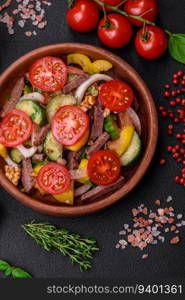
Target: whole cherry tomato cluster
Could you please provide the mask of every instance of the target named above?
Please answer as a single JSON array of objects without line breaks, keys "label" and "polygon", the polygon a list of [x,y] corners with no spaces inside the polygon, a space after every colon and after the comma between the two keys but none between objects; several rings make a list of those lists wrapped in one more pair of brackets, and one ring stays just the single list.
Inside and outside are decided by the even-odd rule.
[{"label": "whole cherry tomato cluster", "polygon": [[[67,11],[67,21],[70,27],[76,31],[81,32],[89,32],[93,30],[97,27],[97,33],[101,42],[107,46],[113,48],[121,48],[128,44],[133,35],[133,26],[141,27],[138,31],[135,38],[135,49],[139,55],[146,59],[155,59],[163,55],[167,48],[168,44],[167,36],[163,30],[151,23],[156,19],[158,12],[158,7],[157,0],[126,0],[125,2],[122,0],[103,0],[99,1],[95,0],[73,0],[73,6]],[[122,15],[121,11],[126,13],[127,16]],[[112,9],[106,6],[107,5],[112,6]],[[104,2],[105,6],[101,5]],[[102,12],[103,17],[100,16]],[[142,20],[145,19],[145,22]]]}]

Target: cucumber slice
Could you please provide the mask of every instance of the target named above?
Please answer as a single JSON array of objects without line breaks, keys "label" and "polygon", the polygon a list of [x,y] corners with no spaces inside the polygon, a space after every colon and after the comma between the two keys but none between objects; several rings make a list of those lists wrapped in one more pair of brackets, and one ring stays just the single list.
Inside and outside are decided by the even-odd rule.
[{"label": "cucumber slice", "polygon": [[16,106],[16,108],[23,111],[28,114],[34,123],[41,126],[45,124],[46,120],[46,112],[44,108],[42,107],[37,103],[31,100],[23,100],[19,102],[18,102]]},{"label": "cucumber slice", "polygon": [[57,161],[59,157],[62,157],[63,150],[63,146],[57,142],[53,136],[52,132],[50,130],[47,135],[45,140],[44,147],[44,151],[46,155],[47,155],[49,159],[53,161]]},{"label": "cucumber slice", "polygon": [[141,152],[141,141],[138,134],[137,135],[136,131],[135,131],[130,145],[127,150],[121,157],[120,159],[122,167],[123,166],[127,166],[134,162],[139,156]]},{"label": "cucumber slice", "polygon": [[52,119],[57,110],[62,106],[67,105],[74,105],[78,102],[77,101],[72,95],[58,95],[50,100],[48,104],[46,109],[48,121],[51,122]]},{"label": "cucumber slice", "polygon": [[21,162],[23,158],[23,157],[21,153],[18,149],[14,148],[13,147],[10,151],[10,156],[13,161],[18,164],[21,163]]}]

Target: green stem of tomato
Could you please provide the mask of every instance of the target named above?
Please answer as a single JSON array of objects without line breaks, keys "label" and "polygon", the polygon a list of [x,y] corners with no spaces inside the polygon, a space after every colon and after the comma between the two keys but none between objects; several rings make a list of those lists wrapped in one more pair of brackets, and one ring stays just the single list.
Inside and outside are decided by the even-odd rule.
[{"label": "green stem of tomato", "polygon": [[143,18],[140,16],[135,16],[131,14],[129,14],[115,6],[111,6],[105,3],[100,0],[92,0],[94,1],[103,7],[106,8],[110,9],[110,10],[120,14],[126,17],[129,17],[137,20],[149,25],[155,26],[155,23],[147,20]]}]

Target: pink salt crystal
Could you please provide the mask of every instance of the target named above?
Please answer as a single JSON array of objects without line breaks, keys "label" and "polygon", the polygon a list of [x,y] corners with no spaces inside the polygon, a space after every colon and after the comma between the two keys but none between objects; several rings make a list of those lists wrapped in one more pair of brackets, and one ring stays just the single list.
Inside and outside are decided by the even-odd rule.
[{"label": "pink salt crystal", "polygon": [[148,258],[148,254],[143,254],[142,257],[142,259],[144,259]]},{"label": "pink salt crystal", "polygon": [[25,34],[27,37],[31,37],[32,36],[32,32],[30,31],[26,31]]}]

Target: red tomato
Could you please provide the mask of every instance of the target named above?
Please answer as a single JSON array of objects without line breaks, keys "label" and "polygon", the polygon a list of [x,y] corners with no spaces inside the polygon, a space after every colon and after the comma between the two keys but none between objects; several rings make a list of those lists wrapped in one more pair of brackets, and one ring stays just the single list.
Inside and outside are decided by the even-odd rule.
[{"label": "red tomato", "polygon": [[68,170],[62,165],[57,163],[51,162],[42,167],[39,172],[37,176],[37,182],[40,188],[47,192],[48,193],[53,195],[62,193],[69,189],[71,182],[71,176]]},{"label": "red tomato", "polygon": [[[113,6],[117,6],[123,2],[123,0],[100,0],[103,2],[108,5]],[[103,10],[103,8],[100,4],[96,3],[97,6],[102,10]],[[110,11],[110,9],[106,8],[105,9],[106,11]]]},{"label": "red tomato", "polygon": [[106,26],[104,17],[100,22],[98,26],[98,34],[99,38],[103,44],[104,43],[107,46],[113,48],[120,48],[126,45],[130,40],[132,36],[133,31],[131,26],[130,24],[125,17],[120,15],[121,14],[108,14],[107,17],[110,23],[110,24],[107,29]]},{"label": "red tomato", "polygon": [[85,112],[81,109],[79,107],[71,105],[67,105],[60,108],[59,109],[54,116],[52,123],[52,131],[54,136],[58,142],[66,146],[70,146],[76,144],[79,140],[83,138],[89,128],[89,117],[86,112]]},{"label": "red tomato", "polygon": [[[131,14],[135,16],[141,16],[141,14],[143,18],[149,21],[153,21],[156,19],[158,12],[158,7],[157,0],[127,0],[124,7],[124,11],[129,14]],[[129,20],[133,25],[138,26],[142,26],[143,24],[144,23],[133,18],[129,18]],[[147,12],[146,14],[144,13]]]},{"label": "red tomato", "polygon": [[111,111],[120,112],[125,110],[129,107],[130,107],[134,99],[134,94],[132,88],[126,83],[122,81],[118,80],[112,80],[105,83],[101,86],[100,93],[100,100],[106,108],[110,109]]},{"label": "red tomato", "polygon": [[30,118],[29,118],[27,114],[19,110],[14,109],[5,115],[0,124],[0,143],[7,147],[15,147],[22,144],[23,143],[30,138],[30,137],[32,133],[32,122]]},{"label": "red tomato", "polygon": [[65,84],[67,80],[67,68],[63,61],[59,58],[50,56],[46,56],[37,60],[31,65],[29,73],[29,76],[31,83],[34,87],[46,92],[53,92],[61,90]]},{"label": "red tomato", "polygon": [[88,32],[94,30],[98,22],[99,18],[99,11],[97,7],[93,1],[87,0],[77,0],[72,8],[67,11],[67,21],[69,26],[76,31],[81,32]]},{"label": "red tomato", "polygon": [[119,178],[121,169],[120,160],[118,156],[113,151],[109,150],[102,150],[95,152],[90,158],[88,162],[88,166],[87,168],[89,177],[93,183],[97,184],[98,185],[108,185],[114,182]]},{"label": "red tomato", "polygon": [[137,53],[141,56],[146,59],[154,59],[158,58],[163,55],[167,48],[168,42],[167,37],[164,31],[158,27],[156,26],[151,26],[149,25],[145,27],[145,31],[143,33],[143,29],[140,29],[137,34],[135,40],[135,46]]}]

